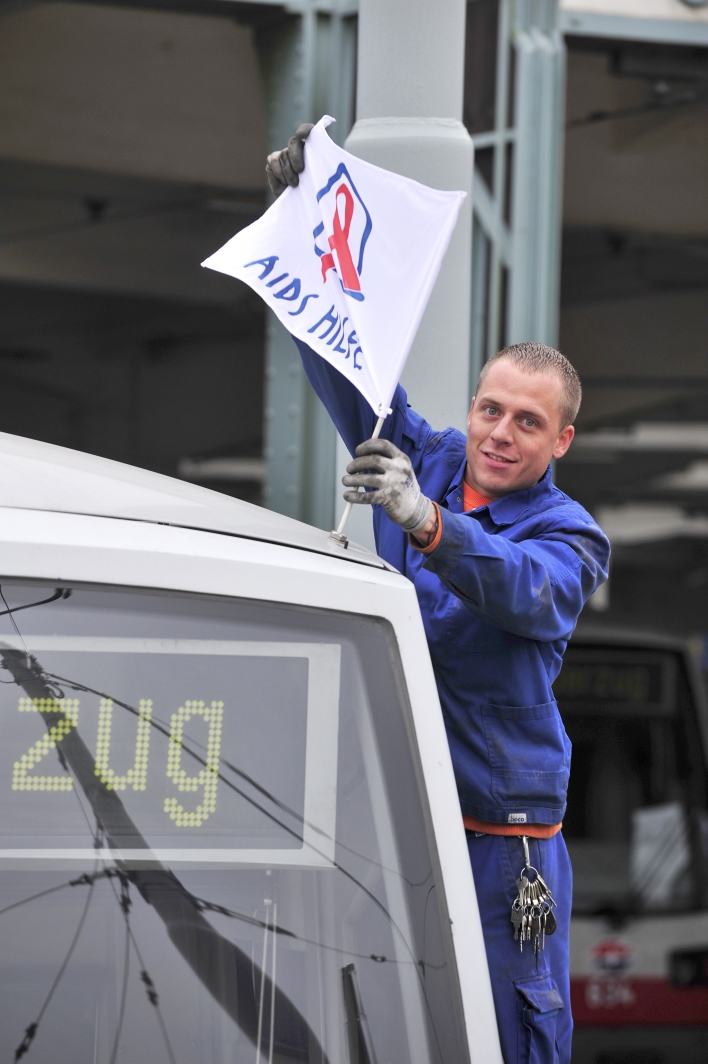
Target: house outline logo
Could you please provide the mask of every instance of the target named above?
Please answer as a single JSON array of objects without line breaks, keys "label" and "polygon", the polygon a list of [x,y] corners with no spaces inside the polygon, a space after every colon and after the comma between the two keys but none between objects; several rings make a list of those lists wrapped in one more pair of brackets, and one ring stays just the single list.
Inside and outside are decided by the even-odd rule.
[{"label": "house outline logo", "polygon": [[318,242],[325,230],[325,225],[322,221],[313,231],[315,253],[320,258],[323,284],[330,269],[334,270],[346,295],[361,302],[365,298],[361,288],[361,279],[366,245],[373,228],[371,216],[344,163],[340,163],[335,172],[317,193],[317,201],[332,219],[332,235],[327,238],[327,247],[321,247]]}]

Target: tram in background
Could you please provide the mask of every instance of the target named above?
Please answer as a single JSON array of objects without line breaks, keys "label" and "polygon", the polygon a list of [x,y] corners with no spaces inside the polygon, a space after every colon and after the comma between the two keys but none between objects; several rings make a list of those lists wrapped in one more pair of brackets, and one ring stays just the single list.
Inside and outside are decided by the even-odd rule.
[{"label": "tram in background", "polygon": [[28,1064],[231,1064],[234,1060],[264,1064],[502,1064],[481,928],[461,818],[448,815],[458,796],[414,586],[369,552],[277,514],[194,486],[76,452],[0,433],[0,1059]]},{"label": "tram in background", "polygon": [[571,929],[571,993],[575,1024],[573,1064],[704,1064],[708,1058],[708,713],[700,675],[686,643],[666,638],[609,631],[579,629],[570,642],[554,691],[573,750],[570,785],[564,831],[573,866],[574,896]]}]

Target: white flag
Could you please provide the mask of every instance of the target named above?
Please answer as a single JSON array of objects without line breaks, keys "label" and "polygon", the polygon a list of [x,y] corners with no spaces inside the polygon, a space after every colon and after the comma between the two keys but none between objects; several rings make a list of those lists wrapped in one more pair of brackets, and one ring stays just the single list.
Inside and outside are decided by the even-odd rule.
[{"label": "white flag", "polygon": [[243,230],[201,265],[241,279],[257,291],[289,331],[342,372],[358,388],[379,416],[389,413],[391,401],[454,228],[465,193],[435,190],[356,158],[335,145],[324,130],[334,120],[326,115],[311,131],[305,145],[306,165],[297,188],[289,187],[261,218]]}]

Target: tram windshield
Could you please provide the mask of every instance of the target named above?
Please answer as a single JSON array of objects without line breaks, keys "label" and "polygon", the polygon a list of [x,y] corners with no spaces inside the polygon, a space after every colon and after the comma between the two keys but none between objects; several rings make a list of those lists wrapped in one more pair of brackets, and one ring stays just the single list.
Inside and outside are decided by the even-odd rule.
[{"label": "tram windshield", "polygon": [[233,1061],[363,1064],[405,1059],[415,1064],[463,1063],[468,1060],[446,914],[409,736],[405,685],[392,632],[383,621],[294,607],[115,589],[76,588],[62,595],[44,587],[2,584],[8,608],[33,606],[0,618],[0,946],[3,1007],[0,1017],[0,1055],[5,1059],[104,1064],[222,1064]]},{"label": "tram windshield", "polygon": [[564,831],[574,870],[574,913],[579,914],[606,914],[689,909],[701,904],[705,890],[699,873],[703,863],[700,840],[706,824],[705,759],[696,703],[682,654],[672,650],[611,645],[570,643],[554,689],[564,724],[573,745],[571,774]]}]

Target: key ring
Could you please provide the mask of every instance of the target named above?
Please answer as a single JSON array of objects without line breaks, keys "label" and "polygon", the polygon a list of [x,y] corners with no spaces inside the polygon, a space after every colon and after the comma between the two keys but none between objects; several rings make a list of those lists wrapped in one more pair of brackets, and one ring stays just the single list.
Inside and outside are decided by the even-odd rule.
[{"label": "key ring", "polygon": [[[529,883],[535,882],[535,879],[540,877],[540,873],[538,871],[534,866],[528,864],[520,871],[520,877],[523,876],[526,878]],[[531,872],[535,873],[534,879],[529,879],[528,875],[526,875],[527,872]]]},{"label": "key ring", "polygon": [[[542,886],[546,886],[538,870],[530,864],[529,841],[528,836],[522,835],[520,837],[523,845],[525,865],[520,874],[519,879],[522,875],[529,883],[533,883],[538,880]],[[534,872],[534,878],[530,879],[526,872]]]}]

